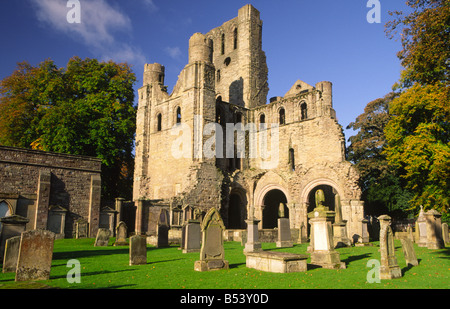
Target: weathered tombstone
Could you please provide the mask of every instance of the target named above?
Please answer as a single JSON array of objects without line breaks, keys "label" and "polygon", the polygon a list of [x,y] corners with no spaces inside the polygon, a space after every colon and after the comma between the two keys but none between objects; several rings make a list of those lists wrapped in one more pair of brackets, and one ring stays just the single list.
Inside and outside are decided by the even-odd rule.
[{"label": "weathered tombstone", "polygon": [[450,245],[450,241],[449,232],[448,224],[447,223],[443,223],[442,226],[442,233],[445,246],[446,245]]},{"label": "weathered tombstone", "polygon": [[183,241],[184,241],[183,248],[183,253],[195,252],[199,252],[201,248],[201,229],[200,222],[196,220],[188,220],[187,224],[185,225]]},{"label": "weathered tombstone", "polygon": [[114,209],[110,207],[106,206],[107,207],[102,208],[100,212],[99,219],[99,228],[108,229],[110,230],[111,234],[112,235],[113,235],[115,227],[116,217],[118,213],[119,212]]},{"label": "weathered tombstone", "polygon": [[15,272],[16,270],[19,253],[20,247],[20,242],[21,238],[20,236],[15,236],[6,240],[5,252],[3,262],[3,273],[11,272]]},{"label": "weathered tombstone", "polygon": [[223,232],[225,227],[221,217],[217,209],[213,207],[209,210],[204,218],[201,226],[203,235],[202,238],[202,246],[200,252],[200,260],[195,262],[194,270],[199,271],[207,271],[223,269],[229,269],[229,262],[224,259]]},{"label": "weathered tombstone", "polygon": [[252,219],[244,221],[247,223],[247,238],[245,243],[244,252],[252,252],[261,251],[262,249],[260,241],[259,243],[259,238],[258,223],[261,221],[254,218]]},{"label": "weathered tombstone", "polygon": [[427,249],[441,249],[445,247],[444,242],[442,237],[441,214],[433,209],[426,212],[425,214],[427,226]]},{"label": "weathered tombstone", "polygon": [[53,232],[46,230],[33,230],[29,231],[26,231],[21,234],[20,248],[16,271],[15,281],[44,280],[48,280],[50,276],[50,272],[51,268],[55,235]]},{"label": "weathered tombstone", "polygon": [[103,228],[99,228],[101,229],[98,229],[97,235],[94,246],[108,246],[110,237],[111,236],[111,232],[109,229]]},{"label": "weathered tombstone", "polygon": [[278,238],[276,244],[276,246],[280,248],[285,247],[293,247],[293,243],[291,239],[291,235],[289,218],[279,218],[278,221]]},{"label": "weathered tombstone", "polygon": [[26,224],[30,221],[26,218],[18,215],[11,215],[11,216],[0,218],[1,225],[0,244],[0,258],[3,259],[6,242],[6,240],[12,237],[19,236],[26,230]]},{"label": "weathered tombstone", "polygon": [[130,236],[129,258],[129,264],[130,266],[137,265],[143,265],[147,264],[147,246],[146,237],[144,236],[139,235],[135,235],[131,237]]},{"label": "weathered tombstone", "polygon": [[341,204],[340,197],[337,193],[335,196],[335,211],[336,209],[335,221],[333,224],[333,243],[335,248],[350,246],[351,246],[351,241],[347,236],[347,229],[346,225],[347,221],[342,219],[342,208]]},{"label": "weathered tombstone", "polygon": [[56,240],[57,239],[61,239],[65,238],[65,221],[66,217],[67,209],[64,208],[60,206],[49,206],[49,209],[47,225],[47,229],[55,233]]},{"label": "weathered tombstone", "polygon": [[300,244],[307,243],[307,230],[305,225],[303,221],[300,226],[299,231],[298,243]]},{"label": "weathered tombstone", "polygon": [[125,223],[126,222],[120,221],[116,229],[116,240],[114,244],[114,246],[124,246],[128,245],[126,239],[128,235],[127,234],[127,227]]},{"label": "weathered tombstone", "polygon": [[89,222],[83,219],[79,219],[76,223],[76,239],[87,238],[89,235]]},{"label": "weathered tombstone", "polygon": [[417,266],[418,264],[418,262],[413,245],[413,243],[411,239],[409,238],[402,238],[401,240],[400,238],[402,245],[402,249],[406,262],[407,265]]},{"label": "weathered tombstone", "polygon": [[426,219],[424,213],[423,206],[420,206],[420,210],[419,215],[416,221],[416,230],[418,233],[418,238],[417,242],[419,247],[426,247],[427,245],[427,226]]},{"label": "weathered tombstone", "polygon": [[168,247],[169,245],[169,228],[170,230],[169,221],[169,215],[167,210],[165,209],[161,209],[158,219],[157,224],[157,241],[156,246],[157,248],[164,247]]},{"label": "weathered tombstone", "polygon": [[378,218],[380,222],[380,252],[381,256],[380,279],[393,279],[402,277],[401,269],[399,268],[395,254],[394,237],[392,230],[390,226],[391,222],[391,218],[387,215],[383,215]]},{"label": "weathered tombstone", "polygon": [[335,269],[345,268],[345,263],[340,261],[340,254],[334,249],[332,228],[331,223],[334,219],[335,213],[334,211],[329,211],[329,208],[323,205],[324,198],[324,194],[322,190],[316,190],[316,207],[312,212],[308,214],[309,221],[311,225],[311,239],[309,251],[311,254],[311,264],[320,266],[324,268]]}]

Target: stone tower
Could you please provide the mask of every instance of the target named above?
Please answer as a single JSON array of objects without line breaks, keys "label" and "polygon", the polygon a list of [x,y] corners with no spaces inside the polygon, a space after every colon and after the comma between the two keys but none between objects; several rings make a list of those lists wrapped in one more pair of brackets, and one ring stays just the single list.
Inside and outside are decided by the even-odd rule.
[{"label": "stone tower", "polygon": [[[251,217],[259,221],[259,228],[271,229],[276,227],[280,202],[286,206],[285,217],[289,218],[291,229],[297,229],[301,226],[309,226],[307,214],[314,208],[316,190],[323,190],[325,198],[324,205],[334,211],[335,194],[340,195],[343,220],[347,220],[347,233],[350,239],[355,235],[362,235],[362,223],[364,212],[358,181],[359,176],[353,165],[345,160],[345,138],[333,108],[332,83],[328,81],[319,82],[312,86],[300,80],[296,81],[286,94],[267,100],[268,89],[268,71],[265,54],[262,48],[262,23],[259,12],[250,4],[239,9],[236,17],[204,34],[195,32],[189,40],[189,61],[181,72],[171,94],[164,84],[165,70],[162,64],[145,64],[143,85],[138,91],[139,100],[137,118],[135,167],[133,198],[138,207],[136,223],[138,233],[153,234],[156,228],[156,218],[161,208],[169,209],[172,231],[188,219],[196,219],[213,207],[219,210],[227,229],[245,229],[245,220]],[[262,147],[272,148],[269,156],[262,155]]]}]

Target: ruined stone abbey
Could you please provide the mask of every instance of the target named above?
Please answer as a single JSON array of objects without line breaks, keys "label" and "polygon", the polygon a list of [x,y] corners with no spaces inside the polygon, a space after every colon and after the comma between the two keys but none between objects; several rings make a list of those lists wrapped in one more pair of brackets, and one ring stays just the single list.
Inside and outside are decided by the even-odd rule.
[{"label": "ruined stone abbey", "polygon": [[[343,219],[347,221],[348,236],[361,235],[364,210],[358,181],[359,175],[353,165],[345,160],[345,138],[332,104],[332,83],[327,81],[318,82],[313,86],[298,80],[284,96],[267,99],[269,87],[266,59],[262,46],[262,23],[259,12],[249,4],[238,10],[238,16],[205,34],[194,33],[189,41],[189,61],[180,74],[171,94],[164,85],[165,67],[157,63],[145,65],[143,85],[138,91],[139,101],[137,116],[136,152],[133,199],[137,205],[136,232],[151,234],[155,231],[161,210],[167,211],[172,228],[180,227],[186,220],[200,216],[213,206],[219,210],[227,229],[246,229],[245,220],[253,216],[260,221],[259,229],[272,229],[276,227],[281,205],[284,216],[289,218],[291,229],[298,229],[303,225],[308,226],[308,214],[315,206],[315,192],[320,189],[325,193],[325,205],[334,211],[335,195],[340,195]],[[179,157],[173,154],[182,133],[191,145]],[[239,147],[236,123],[249,128],[246,124],[255,124],[256,131],[246,130],[240,136],[245,147]],[[216,156],[210,157],[201,152],[215,148]],[[258,150],[264,146],[271,151],[269,157]],[[235,147],[228,147],[226,136],[233,138]],[[190,128],[188,136],[175,128]],[[214,130],[206,130],[209,124],[213,124]],[[270,139],[276,129],[277,139]],[[250,155],[255,146],[257,155]]]}]

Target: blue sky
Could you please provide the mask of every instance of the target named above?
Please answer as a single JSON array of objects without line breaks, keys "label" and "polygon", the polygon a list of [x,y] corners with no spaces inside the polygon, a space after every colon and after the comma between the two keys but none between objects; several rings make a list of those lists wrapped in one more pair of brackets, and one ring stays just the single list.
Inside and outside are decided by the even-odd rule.
[{"label": "blue sky", "polygon": [[[172,89],[180,72],[187,63],[189,37],[196,32],[206,32],[237,16],[239,8],[249,3],[260,11],[263,22],[263,49],[266,53],[269,70],[269,97],[283,96],[298,79],[313,85],[324,80],[333,82],[333,103],[339,122],[344,128],[362,112],[367,103],[390,92],[392,85],[399,79],[401,67],[396,54],[401,48],[400,41],[389,40],[384,33],[384,24],[390,20],[389,11],[407,9],[403,0],[381,0],[381,23],[369,23],[366,17],[371,8],[367,7],[368,0],[245,0],[230,0],[226,1],[208,0],[79,0],[81,5],[81,24],[67,23],[67,0],[0,0],[0,26],[2,30],[2,46],[0,50],[0,79],[13,73],[17,63],[25,60],[34,65],[50,57],[59,66],[65,66],[72,56],[95,58],[102,60],[126,61],[131,64],[138,79],[135,88],[142,86],[143,63],[162,63],[166,68],[166,84]],[[346,139],[355,134],[352,130],[345,130]]]}]

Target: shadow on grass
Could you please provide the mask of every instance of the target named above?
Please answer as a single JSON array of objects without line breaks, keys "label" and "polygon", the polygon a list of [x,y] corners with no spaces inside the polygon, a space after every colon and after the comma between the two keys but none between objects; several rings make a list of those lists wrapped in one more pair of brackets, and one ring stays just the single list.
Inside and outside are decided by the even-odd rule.
[{"label": "shadow on grass", "polygon": [[[124,270],[105,271],[101,271],[85,272],[81,272],[81,276],[83,277],[88,276],[101,275],[105,275],[113,273],[115,274],[121,272],[126,272],[133,271],[133,269],[122,269]],[[65,275],[60,275],[54,276],[50,275],[50,280],[59,279],[63,279],[67,278],[67,274],[63,274]]]},{"label": "shadow on grass", "polygon": [[353,262],[359,260],[369,258],[373,255],[372,254],[366,253],[365,254],[357,255],[348,256],[346,259],[342,260],[343,263],[344,261],[346,265],[348,265]]},{"label": "shadow on grass", "polygon": [[76,251],[58,252],[54,252],[53,255],[53,259],[56,260],[65,260],[77,258],[91,257],[96,256],[106,255],[127,254],[129,253],[129,249],[127,248],[119,249],[102,249],[92,250]]},{"label": "shadow on grass", "polygon": [[450,259],[450,248],[448,247],[444,247],[446,248],[435,250],[430,250],[430,253],[433,254],[443,254],[447,256],[440,256],[437,258],[444,259]]}]

